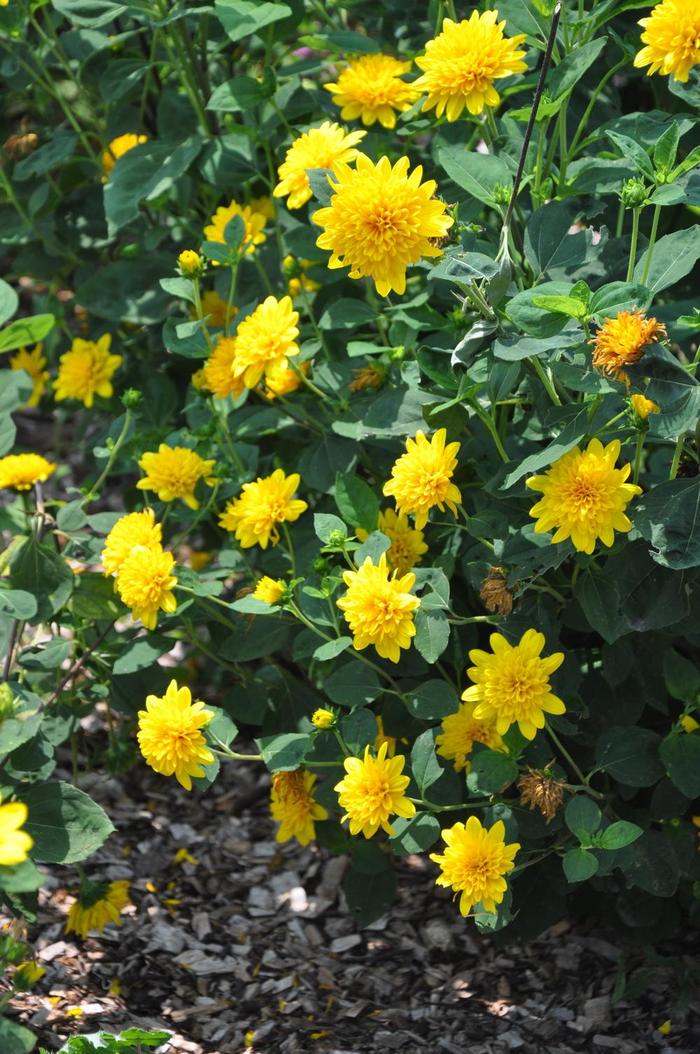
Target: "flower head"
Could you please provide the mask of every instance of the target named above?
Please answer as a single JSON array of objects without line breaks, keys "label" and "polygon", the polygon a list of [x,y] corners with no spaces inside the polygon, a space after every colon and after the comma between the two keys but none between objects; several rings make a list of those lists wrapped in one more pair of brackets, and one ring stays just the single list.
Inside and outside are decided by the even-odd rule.
[{"label": "flower head", "polygon": [[396,123],[396,113],[407,111],[420,95],[420,89],[400,78],[411,69],[411,61],[401,61],[385,54],[367,54],[351,60],[338,76],[337,82],[325,84],[324,88],[333,94],[333,103],[342,108],[340,116],[344,120],[353,120],[359,117],[367,127],[378,121],[386,128],[393,128]]},{"label": "flower head", "polygon": [[641,488],[635,484],[626,483],[632,467],[628,464],[615,469],[621,446],[620,440],[614,440],[604,447],[598,439],[592,439],[584,452],[578,447],[562,456],[544,473],[527,478],[526,485],[544,496],[530,509],[530,515],[536,517],[535,533],[543,533],[557,527],[552,543],[564,542],[569,536],[576,550],[591,554],[599,538],[608,548],[614,543],[614,531],[628,532],[632,525],[624,511],[633,497],[641,493]]},{"label": "flower head", "polygon": [[525,33],[509,38],[504,36],[505,21],[498,23],[498,10],[491,10],[481,13],[474,10],[469,19],[457,23],[448,18],[444,19],[441,33],[426,44],[425,54],[416,58],[416,63],[423,73],[415,83],[416,88],[429,94],[422,110],[435,109],[437,118],[446,113],[448,121],[457,121],[466,106],[470,114],[479,115],[486,107],[497,107],[501,99],[494,85],[494,81],[526,70],[525,51],[518,50],[525,38]]},{"label": "flower head", "polygon": [[391,836],[395,833],[388,818],[394,814],[404,818],[410,818],[416,814],[415,805],[404,795],[410,780],[403,772],[405,757],[401,755],[387,758],[387,744],[383,743],[375,758],[366,746],[363,758],[351,757],[344,760],[345,776],[334,788],[339,795],[339,805],[346,811],[340,822],[350,820],[350,834],[362,833],[367,838],[371,838],[380,827]]},{"label": "flower head", "polygon": [[555,653],[545,658],[540,658],[545,642],[544,635],[530,628],[523,635],[518,645],[511,645],[500,632],[490,635],[491,653],[476,648],[469,652],[469,659],[474,665],[466,671],[473,684],[462,693],[462,700],[474,704],[473,717],[477,720],[494,723],[497,734],[504,735],[513,724],[517,723],[522,734],[528,739],[533,739],[539,729],[544,727],[546,714],[564,714],[565,704],[552,692],[548,677],[559,668],[564,659],[564,653]]},{"label": "flower head", "polygon": [[634,394],[630,396],[630,402],[635,414],[640,420],[644,421],[653,413],[659,413],[661,408],[654,402],[641,394]]},{"label": "flower head", "polygon": [[70,350],[60,357],[58,377],[54,384],[56,400],[75,399],[82,401],[87,408],[92,408],[95,395],[106,398],[112,397],[113,391],[112,378],[122,361],[122,356],[110,354],[111,334],[104,334],[95,342],[78,338],[74,339]]},{"label": "flower head", "polygon": [[254,197],[249,200],[248,204],[252,211],[262,214],[267,220],[274,221],[277,211],[276,204],[270,196],[266,195],[258,197]]},{"label": "flower head", "polygon": [[262,244],[266,239],[266,235],[262,232],[268,219],[263,213],[254,211],[249,205],[242,206],[238,203],[232,200],[228,206],[219,206],[211,218],[210,223],[204,229],[204,237],[209,241],[226,245],[225,231],[228,224],[234,217],[238,216],[242,219],[244,226],[244,233],[240,248],[247,254],[255,253],[256,246]]},{"label": "flower head", "polygon": [[[227,326],[229,320],[236,316],[238,309],[232,304],[229,314],[227,302],[214,290],[208,290],[202,294],[202,313],[204,318],[208,318],[208,324],[210,327],[223,329]],[[193,308],[192,317],[197,317]]]},{"label": "flower head", "polygon": [[565,783],[556,779],[547,771],[543,772],[529,768],[527,774],[522,776],[518,781],[518,787],[521,792],[521,804],[533,810],[538,809],[548,823],[553,819],[563,803]]},{"label": "flower head", "polygon": [[50,375],[46,369],[47,361],[43,354],[43,345],[39,342],[30,352],[25,348],[20,348],[15,355],[10,357],[10,367],[14,370],[26,370],[33,382],[33,389],[26,405],[32,407],[38,405]]},{"label": "flower head", "polygon": [[372,362],[368,362],[365,366],[357,368],[353,370],[353,379],[349,385],[350,391],[355,392],[361,391],[367,389],[376,389],[382,386],[386,379],[388,372],[386,367],[381,364]]},{"label": "flower head", "polygon": [[504,615],[510,614],[513,607],[513,595],[507,584],[507,578],[505,570],[500,567],[491,567],[480,588],[480,597],[488,611]]},{"label": "flower head", "polygon": [[288,295],[278,299],[269,295],[256,309],[239,324],[235,337],[235,352],[232,364],[233,377],[240,378],[247,388],[254,388],[265,374],[274,367],[287,366],[288,358],[299,354],[299,347],[295,342],[299,332],[298,326],[299,314],[293,310],[292,300]]},{"label": "flower head", "polygon": [[253,593],[254,598],[269,604],[278,604],[286,592],[285,582],[274,579],[268,576],[263,576],[258,582]]},{"label": "flower head", "polygon": [[423,169],[418,165],[409,176],[409,159],[403,156],[392,166],[387,157],[382,157],[377,164],[360,153],[354,170],[346,164],[337,165],[335,181],[328,179],[333,191],[329,206],[316,211],[312,217],[313,222],[325,229],[315,244],[332,252],[327,266],[331,269],[350,267],[350,278],[372,277],[379,295],[386,296],[393,290],[402,295],[406,287],[406,268],[424,257],[438,257],[442,251],[435,243],[435,239],[442,239],[454,222],[446,212],[447,206],[434,196],[437,185],[432,179],[421,184]]},{"label": "flower head", "polygon": [[108,923],[120,924],[120,913],[130,903],[129,894],[130,883],[126,881],[102,882],[91,882],[84,879],[76,899],[69,911],[65,929],[67,934],[73,932],[85,939],[90,929],[102,933]]},{"label": "flower head", "polygon": [[202,272],[205,263],[202,257],[194,250],[183,250],[178,256],[178,263],[181,274],[185,277],[195,278]]},{"label": "flower head", "polygon": [[295,522],[308,506],[306,502],[292,497],[300,482],[300,475],[295,473],[286,476],[283,470],[277,469],[268,477],[260,477],[255,481],[244,484],[240,496],[229,502],[219,520],[219,525],[225,529],[233,532],[243,548],[249,548],[257,544],[264,549],[271,543],[275,546],[279,540],[278,523]]},{"label": "flower head", "polygon": [[317,777],[304,770],[277,772],[272,777],[270,808],[273,819],[280,824],[275,836],[277,842],[284,842],[294,837],[304,847],[315,838],[315,821],[328,819],[328,811],[314,800],[313,790]]},{"label": "flower head", "polygon": [[387,565],[386,554],[382,554],[376,566],[368,555],[357,571],[344,571],[343,579],[349,590],[337,601],[354,636],[353,647],[359,651],[370,645],[374,646],[379,656],[395,663],[399,661],[401,649],[408,649],[416,632],[412,614],[420,605],[420,600],[410,592],[417,578],[411,573],[398,577],[396,572],[390,573]]},{"label": "flower head", "polygon": [[451,888],[460,895],[460,914],[466,918],[474,905],[481,903],[486,912],[495,912],[497,904],[502,902],[507,886],[504,876],[514,869],[514,858],[520,847],[519,843],[505,844],[505,825],[500,819],[489,829],[485,828],[477,817],[471,816],[465,823],[459,822],[441,832],[446,848],[443,854],[430,854],[430,858],[440,866],[441,874],[436,880],[437,885]]},{"label": "flower head", "polygon": [[236,398],[246,389],[241,377],[235,377],[233,371],[234,358],[236,353],[236,338],[220,336],[217,341],[211,354],[202,368],[201,387],[213,393],[216,398],[223,399],[230,395]]},{"label": "flower head", "polygon": [[643,312],[635,310],[631,312],[622,311],[614,318],[608,318],[591,341],[594,347],[592,365],[601,372],[621,381],[628,382],[628,377],[624,368],[638,362],[642,357],[646,346],[666,337],[665,327],[654,318],[646,319]]},{"label": "flower head", "polygon": [[492,750],[506,750],[493,720],[478,719],[473,715],[477,704],[468,702],[461,702],[456,713],[446,716],[442,721],[442,731],[436,738],[436,750],[439,755],[454,762],[454,767],[457,772],[471,768],[468,759],[475,743],[481,743]]},{"label": "flower head", "polygon": [[169,684],[163,697],[148,695],[146,699],[146,709],[138,712],[138,741],[141,752],[148,765],[161,775],[174,776],[187,791],[192,789],[192,777],[199,778],[206,776],[202,765],[214,762],[214,756],[208,748],[201,729],[213,719],[213,713],[205,709],[205,703],[198,701],[193,703],[190,689],[185,686],[179,687],[174,678]]},{"label": "flower head", "polygon": [[157,548],[140,545],[133,548],[121,565],[116,580],[116,588],[121,599],[127,607],[131,608],[133,618],[141,620],[146,628],[152,630],[156,628],[159,609],[167,613],[173,613],[178,605],[172,591],[177,583],[177,577],[173,574],[174,558],[171,553]]},{"label": "flower head", "polygon": [[11,802],[4,805],[0,804],[0,866],[13,866],[21,863],[27,858],[28,854],[34,843],[31,835],[19,829],[24,826],[28,816],[28,810],[26,804],[19,802]]},{"label": "flower head", "polygon": [[282,360],[268,367],[264,377],[264,393],[267,398],[272,400],[279,396],[284,396],[297,390],[302,383],[302,377],[307,375],[311,365],[309,361],[299,364],[298,369],[288,366]]},{"label": "flower head", "polygon": [[45,482],[56,469],[56,465],[50,462],[42,456],[34,453],[10,455],[0,458],[0,489],[11,488],[21,491],[29,490],[38,483]]},{"label": "flower head", "polygon": [[155,523],[155,515],[152,509],[148,508],[141,512],[131,513],[121,517],[114,525],[106,537],[101,556],[106,575],[117,573],[133,549],[138,546],[161,550],[162,529],[160,524]]},{"label": "flower head", "polygon": [[139,145],[148,141],[148,136],[142,134],[126,133],[111,141],[102,155],[102,167],[104,176],[108,177],[111,173],[117,160],[125,154]]},{"label": "flower head", "polygon": [[285,158],[278,170],[279,183],[275,186],[273,193],[275,197],[287,197],[287,208],[292,209],[301,208],[312,196],[312,190],[307,173],[308,169],[329,169],[335,172],[339,164],[353,161],[358,155],[357,145],[367,133],[363,131],[348,132],[337,124],[325,121],[320,127],[312,129],[298,137],[286,152]]},{"label": "flower head", "polygon": [[[422,557],[428,550],[422,531],[412,528],[407,516],[397,514],[394,509],[388,508],[380,513],[378,520],[377,529],[390,539],[391,544],[386,553],[387,565],[391,571],[395,571],[400,575],[405,574],[420,563]],[[356,535],[360,541],[365,541],[368,536],[368,532],[358,527]]]},{"label": "flower head", "polygon": [[308,276],[306,272],[315,265],[314,261],[302,258],[296,258],[288,254],[282,261],[282,269],[288,280],[288,293],[293,299],[303,293],[313,292],[320,288],[320,284]]},{"label": "flower head", "polygon": [[635,55],[634,66],[638,68],[649,66],[648,75],[659,72],[663,75],[672,75],[676,81],[687,82],[691,68],[700,62],[700,0],[662,0],[653,9],[649,16],[638,21],[644,30],[640,39],[645,46]]},{"label": "flower head", "polygon": [[335,724],[336,716],[333,711],[323,708],[318,708],[313,713],[311,719],[312,724],[319,730],[326,730],[330,728]]},{"label": "flower head", "polygon": [[154,491],[162,501],[167,502],[181,498],[188,507],[195,510],[200,506],[195,496],[195,490],[198,480],[203,478],[207,485],[212,486],[217,480],[211,474],[215,464],[213,459],[205,460],[193,450],[183,447],[171,447],[161,443],[157,452],[145,452],[138,462],[139,466],[147,475],[136,483],[137,489]]},{"label": "flower head", "polygon": [[414,514],[416,529],[422,529],[427,522],[429,511],[436,506],[442,513],[446,505],[456,517],[457,505],[461,503],[461,493],[455,484],[451,482],[460,446],[457,442],[446,444],[446,429],[440,428],[429,441],[421,430],[414,437],[406,439],[406,452],[398,458],[393,467],[391,478],[383,487],[383,494],[395,497],[398,512],[404,514]]}]

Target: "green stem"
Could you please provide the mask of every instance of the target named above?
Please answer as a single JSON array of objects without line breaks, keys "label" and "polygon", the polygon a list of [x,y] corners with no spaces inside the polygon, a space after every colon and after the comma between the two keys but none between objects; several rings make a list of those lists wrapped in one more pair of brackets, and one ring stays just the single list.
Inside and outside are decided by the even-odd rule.
[{"label": "green stem", "polygon": [[526,359],[534,369],[553,404],[557,406],[561,406],[562,402],[547,372],[537,356]]},{"label": "green stem", "polygon": [[99,495],[100,489],[108,475],[121,447],[126,439],[131,424],[132,414],[130,409],[126,407],[123,426],[120,433],[110,452],[106,465],[95,484],[90,489],[90,491],[83,502],[93,502]]},{"label": "green stem", "polygon": [[644,443],[646,435],[646,429],[640,429],[637,436],[635,454],[633,474],[633,483],[637,485],[640,476]]},{"label": "green stem", "polygon": [[546,723],[546,729],[554,744],[567,761],[579,779],[582,785],[587,786],[586,778],[577,764],[554,731],[549,723]]},{"label": "green stem", "polygon": [[567,162],[567,104],[564,103],[559,111],[558,120],[559,143],[560,163],[559,167],[558,190],[559,195],[563,194],[566,182]]},{"label": "green stem", "polygon": [[297,577],[296,563],[294,547],[292,542],[290,533],[286,522],[282,522],[282,528],[288,553],[290,560],[292,577],[295,578]]},{"label": "green stem", "polygon": [[484,808],[493,806],[494,802],[491,798],[486,798],[468,802],[449,805],[442,805],[435,803],[423,798],[417,798],[409,797],[408,800],[414,804],[427,809],[432,812],[465,811],[472,808]]},{"label": "green stem", "polygon": [[475,412],[486,428],[492,439],[499,455],[504,463],[509,463],[510,459],[504,447],[497,429],[494,422],[489,413],[482,408],[475,400],[466,400]]},{"label": "green stem", "polygon": [[633,209],[633,220],[632,235],[627,273],[625,282],[630,283],[633,277],[636,259],[639,231],[642,207],[637,207]]},{"label": "green stem", "polygon": [[585,110],[577,128],[568,151],[568,155],[570,160],[574,158],[577,150],[586,128],[592,111],[600,95],[609,81],[615,74],[619,70],[628,63],[628,58],[625,56],[606,73],[593,93]]},{"label": "green stem", "polygon": [[236,288],[240,258],[239,256],[231,266],[230,282],[225,317],[225,331],[229,336],[229,327],[232,321],[232,312],[233,304]]},{"label": "green stem", "polygon": [[0,185],[4,191],[8,199],[24,223],[30,228],[32,224],[32,220],[15,194],[13,187],[3,168],[0,165]]},{"label": "green stem", "polygon": [[654,210],[650,235],[649,242],[646,250],[644,267],[641,279],[641,284],[646,285],[651,266],[653,254],[656,242],[662,205],[656,204]]},{"label": "green stem", "polygon": [[320,344],[326,360],[330,361],[331,355],[325,336],[319,327],[317,322],[308,297],[308,293],[304,286],[304,276],[302,272],[299,278],[300,284],[300,294],[306,314],[310,322],[316,337]]},{"label": "green stem", "polygon": [[669,475],[669,480],[673,480],[676,478],[684,445],[685,436],[683,435],[677,439]]}]

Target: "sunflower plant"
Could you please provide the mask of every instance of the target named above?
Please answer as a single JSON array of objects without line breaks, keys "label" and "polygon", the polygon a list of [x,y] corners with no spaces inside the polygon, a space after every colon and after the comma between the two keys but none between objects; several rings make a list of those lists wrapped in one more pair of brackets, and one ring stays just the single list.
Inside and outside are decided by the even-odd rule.
[{"label": "sunflower plant", "polygon": [[[266,4],[220,0],[213,6],[12,1],[0,9],[5,138],[0,175],[6,279],[0,286],[1,352],[6,370],[0,405],[1,634],[5,658],[0,703],[0,891],[16,911],[31,917],[42,863],[71,865],[90,856],[111,832],[110,820],[79,786],[88,766],[178,782],[187,793],[206,793],[224,766],[265,765],[271,774],[270,820],[279,839],[350,855],[344,895],[361,926],[390,909],[402,856],[419,855],[478,928],[528,938],[563,916],[574,899],[596,898],[621,925],[646,937],[698,922],[697,799],[700,795],[699,565],[700,415],[697,284],[700,255],[700,2],[663,0],[644,13],[613,3],[514,0],[463,6],[449,0]],[[130,895],[88,868],[76,879],[72,929],[79,935],[119,922]]]}]

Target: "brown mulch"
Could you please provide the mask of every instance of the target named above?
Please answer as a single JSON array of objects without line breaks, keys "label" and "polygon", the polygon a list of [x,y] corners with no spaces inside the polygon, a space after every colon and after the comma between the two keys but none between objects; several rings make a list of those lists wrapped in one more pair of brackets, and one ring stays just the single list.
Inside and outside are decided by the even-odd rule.
[{"label": "brown mulch", "polygon": [[[83,941],[65,936],[64,923],[76,877],[72,869],[49,869],[38,921],[28,934],[47,973],[32,993],[19,998],[9,1010],[16,1020],[30,1027],[50,1052],[75,1032],[117,1031],[135,1025],[173,1031],[168,1053],[211,1054],[297,1054],[366,1054],[377,1051],[437,1054],[588,1054],[656,1052],[663,1054],[696,1054],[700,1047],[700,1002],[696,994],[686,1009],[679,1008],[679,978],[660,969],[651,973],[649,987],[636,1001],[611,1001],[622,950],[628,972],[644,965],[640,948],[622,949],[616,936],[562,922],[533,943],[498,946],[461,917],[447,894],[435,888],[433,865],[418,857],[399,862],[399,898],[389,915],[358,931],[345,908],[341,886],[345,860],[293,843],[277,845],[266,805],[267,776],[246,766],[227,771],[207,795],[190,794],[139,766],[122,778],[86,777],[79,783],[103,804],[118,829],[88,866],[91,876],[131,880],[134,905],[124,916],[122,926]],[[656,1028],[671,1018],[671,1032],[664,1036]],[[174,859],[184,847],[195,861]],[[693,954],[689,947],[671,949],[678,956]]]}]

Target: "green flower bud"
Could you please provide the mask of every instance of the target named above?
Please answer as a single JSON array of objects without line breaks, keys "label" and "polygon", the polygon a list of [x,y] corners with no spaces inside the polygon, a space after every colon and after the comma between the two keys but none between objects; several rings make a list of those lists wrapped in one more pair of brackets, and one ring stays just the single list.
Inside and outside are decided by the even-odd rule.
[{"label": "green flower bud", "polygon": [[500,183],[496,183],[493,188],[492,194],[494,201],[497,205],[506,206],[509,204],[512,194],[512,187]]},{"label": "green flower bud", "polygon": [[328,545],[336,547],[342,547],[347,537],[345,532],[339,529],[335,529],[330,532],[328,539]]},{"label": "green flower bud", "polygon": [[625,208],[637,208],[642,206],[645,202],[647,198],[647,189],[642,178],[634,177],[625,181],[622,185],[620,193],[620,199]]},{"label": "green flower bud", "polygon": [[0,721],[4,720],[14,715],[15,708],[14,699],[14,694],[11,687],[5,683],[0,686]]},{"label": "green flower bud", "polygon": [[138,390],[133,388],[129,388],[121,395],[121,402],[125,409],[133,409],[140,403],[143,394]]}]

